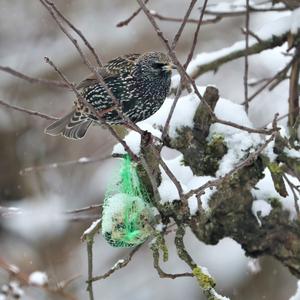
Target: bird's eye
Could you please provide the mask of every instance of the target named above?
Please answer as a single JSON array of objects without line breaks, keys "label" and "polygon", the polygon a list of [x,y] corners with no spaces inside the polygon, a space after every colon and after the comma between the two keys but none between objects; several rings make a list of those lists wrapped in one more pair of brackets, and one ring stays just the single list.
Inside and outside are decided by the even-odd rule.
[{"label": "bird's eye", "polygon": [[166,65],[164,63],[156,62],[152,64],[152,67],[156,69],[159,69],[163,67],[164,66]]}]

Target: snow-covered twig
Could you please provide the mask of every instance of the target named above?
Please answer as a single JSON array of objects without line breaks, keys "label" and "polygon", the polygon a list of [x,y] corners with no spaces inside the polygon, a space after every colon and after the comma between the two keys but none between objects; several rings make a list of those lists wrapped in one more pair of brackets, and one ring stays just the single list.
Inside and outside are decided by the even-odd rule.
[{"label": "snow-covered twig", "polygon": [[[241,4],[241,2],[233,3],[225,2],[216,4],[210,6],[208,10],[206,11],[206,15],[225,17],[229,17],[240,16],[244,15],[247,9],[247,4]],[[273,5],[272,1],[268,1],[268,3],[254,4],[249,5],[249,11],[254,13],[267,12],[280,12],[289,10],[290,9],[285,6],[281,4],[279,4]]]},{"label": "snow-covered twig", "polygon": [[230,171],[223,176],[218,178],[214,180],[207,181],[206,183],[199,187],[191,190],[183,196],[186,201],[188,199],[195,194],[196,195],[202,194],[207,188],[219,186],[221,184],[226,180],[230,178],[233,174],[237,172],[243,168],[252,164],[267,146],[275,139],[277,132],[276,127],[277,129],[277,125],[276,121],[278,116],[276,113],[276,115],[273,122],[274,122],[274,130],[270,137],[254,152],[250,154],[249,155],[246,159],[239,163]]},{"label": "snow-covered twig", "polygon": [[126,267],[131,260],[134,255],[140,249],[141,245],[139,245],[133,249],[125,259],[122,259],[118,260],[116,264],[105,273],[102,275],[96,276],[90,279],[90,282],[93,282],[105,279],[112,275],[114,272],[122,268]]}]

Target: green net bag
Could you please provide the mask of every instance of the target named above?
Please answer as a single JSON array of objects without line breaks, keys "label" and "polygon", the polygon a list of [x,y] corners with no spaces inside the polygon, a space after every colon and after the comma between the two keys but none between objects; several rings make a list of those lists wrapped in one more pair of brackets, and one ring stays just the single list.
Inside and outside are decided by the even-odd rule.
[{"label": "green net bag", "polygon": [[137,173],[135,164],[131,160],[128,155],[123,158],[123,162],[118,179],[110,188],[105,197],[102,216],[102,233],[109,244],[115,247],[133,247],[142,243],[150,236],[153,231],[154,217],[154,211],[149,202],[149,196],[141,184]]}]

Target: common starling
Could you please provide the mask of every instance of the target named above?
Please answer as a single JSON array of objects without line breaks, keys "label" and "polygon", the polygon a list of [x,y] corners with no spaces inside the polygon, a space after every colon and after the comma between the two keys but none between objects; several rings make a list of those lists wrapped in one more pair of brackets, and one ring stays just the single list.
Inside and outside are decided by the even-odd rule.
[{"label": "common starling", "polygon": [[[160,52],[150,52],[142,54],[131,54],[118,57],[110,61],[105,65],[97,70],[119,103],[123,115],[135,123],[146,119],[155,113],[162,105],[169,91],[171,82],[171,72],[174,67],[169,56]],[[56,121],[45,129],[45,133],[52,135],[62,135],[68,138],[75,139],[79,139],[84,136],[89,126],[94,122],[100,122],[98,118],[87,105],[81,104],[76,101],[71,113]],[[98,81],[94,75],[92,75],[81,82],[77,87],[88,103],[101,115],[101,119],[108,124],[123,124],[126,122],[114,108],[115,104],[104,88]]]}]

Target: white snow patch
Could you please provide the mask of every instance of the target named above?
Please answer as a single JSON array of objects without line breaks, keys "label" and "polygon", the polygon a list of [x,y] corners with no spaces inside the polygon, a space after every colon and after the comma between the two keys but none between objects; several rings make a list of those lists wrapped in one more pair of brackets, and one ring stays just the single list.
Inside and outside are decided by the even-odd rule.
[{"label": "white snow patch", "polygon": [[[205,184],[210,180],[213,180],[214,178],[215,177],[207,176],[193,176],[193,177],[187,184],[188,190],[194,189],[199,187]],[[208,211],[209,209],[209,200],[210,198],[216,190],[215,188],[207,188],[201,196],[200,196],[202,207],[205,211]]]},{"label": "white snow patch", "polygon": [[[189,126],[189,127],[193,126],[193,118],[196,110],[200,102],[200,101],[196,94],[192,93],[187,95],[180,97],[175,108],[173,115],[170,122],[169,129],[169,134],[171,138],[175,138],[177,135],[177,129],[184,126]],[[173,98],[167,98],[161,108],[153,115],[149,118],[137,124],[139,125],[145,123],[149,123],[155,126],[164,126],[168,116],[174,100]],[[205,87],[198,87],[200,94],[203,94],[205,90]]]},{"label": "white snow patch", "polygon": [[29,275],[29,284],[39,286],[43,286],[47,284],[48,282],[48,277],[46,273],[45,272],[35,271]]},{"label": "white snow patch", "polygon": [[291,300],[300,300],[300,280],[298,280],[297,284],[297,288],[296,292],[293,296],[288,299]]},{"label": "white snow patch", "polygon": [[82,157],[78,159],[78,162],[81,163],[88,162],[89,160],[89,158],[87,157]]},{"label": "white snow patch", "polygon": [[196,196],[194,195],[188,199],[188,205],[190,213],[191,216],[192,214],[192,216],[196,214],[198,210],[198,201]]},{"label": "white snow patch", "polygon": [[294,149],[288,149],[286,146],[284,149],[284,153],[288,156],[292,158],[294,158],[299,159],[300,157],[300,152]]},{"label": "white snow patch", "polygon": [[261,270],[260,260],[258,259],[256,259],[250,258],[248,262],[247,266],[249,270],[252,274],[256,274],[260,272]]},{"label": "white snow patch", "polygon": [[[165,160],[165,162],[169,168],[172,173],[174,174],[178,181],[184,184],[188,182],[192,179],[193,175],[192,171],[190,168],[190,167],[184,165],[183,162],[183,156],[184,155],[180,154],[178,156],[173,159],[167,160]],[[162,176],[167,179],[169,178],[164,171],[163,169],[162,171]]]},{"label": "white snow patch", "polygon": [[221,300],[230,300],[230,298],[223,296],[219,294],[214,290],[216,289],[212,289],[212,293],[216,299]]},{"label": "white snow patch", "polygon": [[163,180],[158,188],[159,193],[161,198],[162,203],[171,202],[174,200],[179,199],[179,194],[177,189],[173,182],[171,180],[165,179],[167,180]]},{"label": "white snow patch", "polygon": [[261,218],[265,217],[269,215],[272,209],[272,207],[267,201],[263,200],[254,200],[252,204],[252,212],[253,214],[256,218],[259,225],[260,226],[262,226]]},{"label": "white snow patch", "polygon": [[[140,151],[140,149],[141,137],[139,133],[135,131],[130,131],[130,132],[124,139],[124,140],[134,154],[138,155]],[[161,132],[158,130],[152,127],[150,124],[146,123],[138,123],[138,126],[143,130],[150,132],[155,136],[159,138],[161,137]],[[119,143],[114,146],[112,153],[115,154],[126,154],[126,152],[122,144],[120,143]]]},{"label": "white snow patch", "polygon": [[[264,170],[265,177],[258,182],[254,189],[251,190],[252,195],[257,199],[264,199],[266,200],[270,198],[275,198],[279,200],[281,202],[283,209],[289,211],[291,220],[292,219],[294,219],[297,215],[295,207],[295,201],[293,197],[293,194],[288,184],[285,184],[288,195],[288,196],[284,198],[284,197],[280,196],[278,192],[275,189],[273,181],[271,175],[270,171],[267,169]],[[286,175],[291,182],[296,185],[296,186],[300,184],[299,180],[296,178],[288,174],[286,174]],[[298,199],[298,203],[300,206],[300,202]]]},{"label": "white snow patch", "polygon": [[[249,134],[248,132],[229,126],[218,123],[211,125],[209,139],[212,139],[215,134],[223,136],[226,144],[228,148],[227,154],[221,159],[219,169],[216,175],[219,176],[223,176],[236,166],[234,165],[239,162],[245,155],[250,149],[255,150],[260,143],[262,143],[262,139],[260,138],[259,134]],[[253,128],[253,125],[250,121],[242,105],[235,104],[228,100],[222,98],[219,99],[215,109],[215,113],[219,118],[224,120],[233,122],[237,124]]]},{"label": "white snow patch", "polygon": [[164,227],[165,226],[161,223],[155,225],[155,230],[161,232],[163,231]]}]

